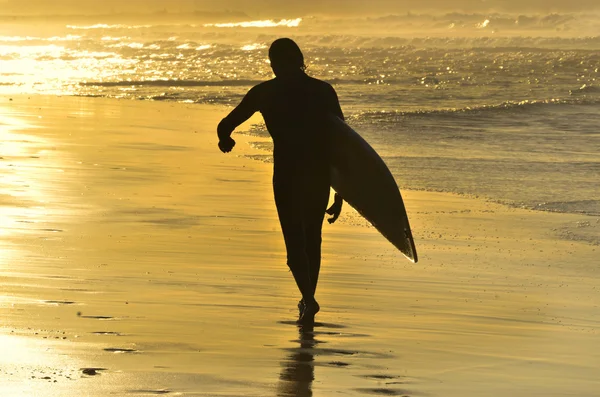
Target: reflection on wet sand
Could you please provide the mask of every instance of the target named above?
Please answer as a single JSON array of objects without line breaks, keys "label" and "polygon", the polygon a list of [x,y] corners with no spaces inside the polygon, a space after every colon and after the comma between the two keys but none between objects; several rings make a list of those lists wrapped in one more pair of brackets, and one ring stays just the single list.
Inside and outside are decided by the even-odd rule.
[{"label": "reflection on wet sand", "polygon": [[282,369],[279,377],[280,381],[277,388],[277,397],[284,397],[293,396],[302,397],[312,396],[312,383],[314,379],[314,346],[319,343],[314,337],[314,327],[310,326],[299,326],[299,347],[294,348],[282,363]]}]

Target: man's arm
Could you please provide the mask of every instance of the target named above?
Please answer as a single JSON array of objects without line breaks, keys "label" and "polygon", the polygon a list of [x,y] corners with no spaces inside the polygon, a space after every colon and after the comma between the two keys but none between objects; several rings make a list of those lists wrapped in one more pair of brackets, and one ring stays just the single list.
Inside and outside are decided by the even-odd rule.
[{"label": "man's arm", "polygon": [[219,140],[219,147],[222,152],[226,153],[231,151],[235,145],[235,141],[231,137],[232,132],[241,124],[250,118],[255,112],[259,110],[258,106],[257,91],[256,86],[247,93],[238,106],[231,111],[226,117],[222,119],[217,128],[217,133]]}]

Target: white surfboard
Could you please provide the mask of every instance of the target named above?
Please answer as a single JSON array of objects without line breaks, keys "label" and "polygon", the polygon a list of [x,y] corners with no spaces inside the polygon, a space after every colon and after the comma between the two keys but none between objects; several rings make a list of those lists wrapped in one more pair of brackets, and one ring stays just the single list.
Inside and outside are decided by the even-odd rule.
[{"label": "white surfboard", "polygon": [[342,120],[336,116],[331,116],[332,126],[331,130],[333,147],[332,166],[331,170],[332,178],[332,187],[339,194],[410,260],[416,263],[418,258],[407,215],[400,191],[393,176],[383,160],[369,144],[356,132]]}]

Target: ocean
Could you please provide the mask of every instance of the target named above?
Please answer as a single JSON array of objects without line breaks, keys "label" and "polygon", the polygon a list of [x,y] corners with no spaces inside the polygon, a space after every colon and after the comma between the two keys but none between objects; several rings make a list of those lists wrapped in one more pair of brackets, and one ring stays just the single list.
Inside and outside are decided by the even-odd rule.
[{"label": "ocean", "polygon": [[[266,56],[269,43],[280,36],[296,39],[303,50],[310,75],[330,82],[336,89],[349,124],[365,137],[384,158],[402,188],[472,195],[508,205],[536,210],[585,214],[591,220],[564,230],[565,237],[600,245],[600,15],[590,14],[561,14],[525,15],[456,13],[437,15],[407,13],[403,15],[337,18],[320,16],[274,20],[255,19],[162,21],[158,18],[137,23],[119,21],[69,23],[57,21],[2,20],[0,27],[0,94],[35,93],[153,100],[235,106],[250,87],[273,76]],[[261,124],[243,132],[262,137],[268,136]],[[255,147],[268,151],[263,139]]]}]

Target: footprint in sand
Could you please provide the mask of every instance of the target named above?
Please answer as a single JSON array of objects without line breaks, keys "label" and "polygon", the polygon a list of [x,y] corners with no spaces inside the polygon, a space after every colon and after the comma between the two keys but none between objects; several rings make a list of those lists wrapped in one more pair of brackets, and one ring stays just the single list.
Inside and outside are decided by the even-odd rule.
[{"label": "footprint in sand", "polygon": [[100,375],[101,370],[102,371],[106,371],[108,369],[104,368],[98,368],[91,367],[87,368],[81,368],[82,373],[89,376],[93,376]]},{"label": "footprint in sand", "polygon": [[396,396],[400,396],[407,397],[415,394],[406,390],[388,388],[393,385],[398,385],[410,383],[408,380],[401,381],[399,376],[395,376],[382,374],[371,374],[369,375],[362,375],[361,377],[372,380],[382,383],[384,382],[386,387],[369,388],[365,388],[357,389],[355,390],[368,394],[381,395]]},{"label": "footprint in sand", "polygon": [[383,380],[387,380],[396,379],[399,377],[395,376],[387,375],[373,374],[375,375],[364,375],[363,377],[368,379]]},{"label": "footprint in sand", "polygon": [[335,362],[330,362],[325,364],[326,366],[339,367],[346,367],[351,365],[348,363],[337,361],[333,361]]},{"label": "footprint in sand", "polygon": [[110,320],[115,319],[114,317],[110,316],[89,315],[83,315],[82,312],[79,311],[76,313],[78,317],[83,318],[91,319],[104,320]]},{"label": "footprint in sand", "polygon": [[55,305],[72,305],[77,303],[73,301],[69,301],[51,300],[47,300],[43,301],[44,304]]},{"label": "footprint in sand", "polygon": [[403,390],[399,390],[380,388],[373,388],[371,389],[368,388],[364,389],[355,389],[358,391],[362,393],[369,394],[387,396],[397,396],[408,397],[412,394],[408,394],[408,392]]},{"label": "footprint in sand", "polygon": [[104,348],[103,350],[108,352],[117,353],[137,353],[138,351],[138,350],[127,348]]}]

